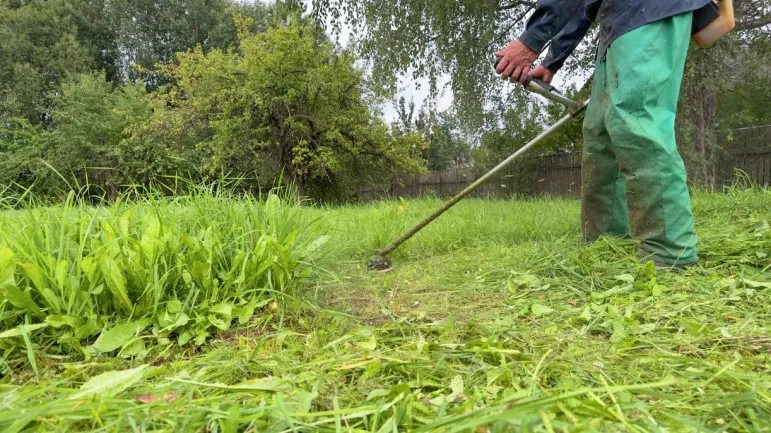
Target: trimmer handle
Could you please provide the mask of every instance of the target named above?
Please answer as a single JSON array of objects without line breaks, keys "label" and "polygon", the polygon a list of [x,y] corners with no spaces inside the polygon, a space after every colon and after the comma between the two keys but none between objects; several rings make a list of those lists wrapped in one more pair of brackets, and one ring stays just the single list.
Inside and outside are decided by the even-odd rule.
[{"label": "trimmer handle", "polygon": [[[574,109],[578,107],[577,103],[565,97],[559,92],[557,88],[546,82],[537,78],[530,77],[528,76],[525,81],[524,84],[525,89],[538,94],[558,103],[565,105],[569,108]],[[496,70],[503,57],[497,55],[494,66]]]},{"label": "trimmer handle", "polygon": [[[528,88],[531,82],[533,82],[543,88],[549,92],[559,92],[555,87],[548,83],[540,79],[534,78],[528,76],[524,84],[524,88]],[[497,56],[494,65],[494,69],[496,69],[503,58],[502,56]]]},{"label": "trimmer handle", "polygon": [[548,92],[552,93],[557,92],[555,93],[560,93],[557,88],[546,82],[537,78],[530,77],[528,76],[524,84],[524,88],[530,88],[530,84],[533,83],[543,88]]}]

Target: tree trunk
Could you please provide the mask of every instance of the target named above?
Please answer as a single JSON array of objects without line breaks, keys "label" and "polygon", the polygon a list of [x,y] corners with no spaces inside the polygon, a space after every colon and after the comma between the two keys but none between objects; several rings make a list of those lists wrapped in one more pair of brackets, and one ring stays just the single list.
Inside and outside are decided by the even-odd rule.
[{"label": "tree trunk", "polygon": [[306,186],[303,177],[299,175],[297,169],[292,162],[291,152],[282,152],[282,159],[284,170],[284,183],[293,189],[298,199],[302,199],[306,197],[307,193]]},{"label": "tree trunk", "polygon": [[711,188],[715,186],[716,174],[716,168],[719,162],[720,152],[717,142],[717,85],[714,78],[714,67],[709,65],[710,59],[706,50],[698,50],[692,54],[686,67],[679,107],[677,125],[678,144],[680,152],[684,159],[690,182],[700,187]]},{"label": "tree trunk", "polygon": [[117,185],[113,182],[109,182],[110,194],[110,202],[113,203],[117,202],[118,198],[118,189]]}]

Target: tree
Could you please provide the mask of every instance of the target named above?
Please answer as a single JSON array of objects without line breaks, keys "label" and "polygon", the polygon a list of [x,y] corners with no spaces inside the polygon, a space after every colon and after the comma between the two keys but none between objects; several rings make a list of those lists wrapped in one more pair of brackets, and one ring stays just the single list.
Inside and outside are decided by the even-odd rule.
[{"label": "tree", "polygon": [[428,145],[423,157],[427,160],[427,168],[434,172],[467,166],[471,161],[471,138],[464,134],[454,112],[446,111],[430,117],[425,134]]},{"label": "tree", "polygon": [[144,129],[148,134],[164,129],[170,147],[199,147],[204,154],[204,167],[212,176],[224,172],[238,175],[256,174],[256,187],[272,187],[282,175],[296,186],[301,194],[320,199],[337,198],[355,193],[363,182],[417,172],[422,166],[420,153],[425,144],[418,134],[391,134],[390,128],[378,119],[373,107],[377,101],[367,94],[362,70],[356,68],[350,52],[336,50],[318,27],[293,16],[286,25],[277,22],[264,33],[252,34],[247,29],[248,21],[239,20],[239,46],[228,51],[213,48],[207,53],[201,48],[178,55],[179,64],[170,64],[163,68],[164,77],[172,83],[167,93],[158,94],[153,118]]},{"label": "tree", "polygon": [[746,54],[745,59],[752,60],[737,74],[739,79],[733,80],[724,87],[718,98],[717,116],[718,120],[718,131],[724,131],[728,129],[750,127],[760,125],[771,125],[771,66],[762,60],[771,58],[771,38],[756,41],[743,50]]},{"label": "tree", "polygon": [[116,20],[113,11],[113,0],[66,0],[68,6],[65,10],[67,18],[72,20],[77,30],[77,39],[81,45],[87,49],[93,70],[104,71],[108,81],[115,83],[121,83],[123,78],[123,72],[121,68],[123,57],[119,44]]},{"label": "tree", "polygon": [[61,83],[69,76],[110,64],[114,50],[97,48],[96,44],[105,33],[102,11],[103,3],[93,0],[89,14],[83,7],[85,2],[76,0],[22,1],[0,0],[0,185],[6,186],[15,183],[24,187],[36,186],[36,192],[52,187],[46,181],[52,172],[43,162],[50,147],[48,142],[54,98],[61,93]]},{"label": "tree", "polygon": [[418,112],[416,118],[416,105],[413,99],[408,104],[405,97],[400,97],[395,105],[397,116],[397,118],[393,125],[400,133],[405,134],[412,132],[421,132],[426,128],[427,118],[426,112],[422,109]]},{"label": "tree", "polygon": [[405,97],[400,97],[395,104],[397,118],[393,125],[395,133],[402,134],[418,133],[422,135],[427,143],[427,147],[423,151],[423,157],[426,161],[426,168],[432,172],[443,171],[467,165],[471,160],[471,138],[464,135],[460,123],[454,110],[448,110],[438,113],[431,111],[424,106],[416,112],[416,105],[413,99],[408,104]]},{"label": "tree", "polygon": [[[90,181],[112,186],[113,194],[118,183],[147,181],[165,167],[168,175],[189,167],[179,159],[173,168],[156,142],[142,141],[125,130],[138,128],[147,110],[146,89],[132,85],[142,69],[151,89],[160,84],[154,80],[156,63],[173,62],[176,51],[187,51],[198,44],[205,50],[215,47],[226,49],[238,41],[232,13],[238,12],[253,18],[252,30],[264,29],[269,9],[260,3],[246,4],[230,0],[167,0],[160,2],[113,0],[0,0],[0,152],[5,156],[0,183],[41,184],[45,179],[47,188],[56,189],[49,181],[53,173],[42,161],[47,162],[67,175],[75,174],[81,182],[90,174]],[[269,10],[285,14],[285,6],[277,5]]]},{"label": "tree", "polygon": [[56,97],[52,117],[53,130],[50,134],[48,150],[45,155],[50,164],[66,177],[74,177],[80,185],[99,186],[106,189],[114,199],[117,195],[120,184],[127,183],[147,184],[161,175],[173,174],[173,166],[170,162],[170,154],[157,143],[148,143],[130,138],[129,129],[149,117],[151,106],[143,85],[133,85],[114,87],[101,72],[78,75],[63,84],[61,94]]},{"label": "tree", "polygon": [[[678,143],[692,182],[708,188],[715,186],[717,166],[723,151],[719,146],[719,124],[730,125],[731,121],[721,122],[721,117],[734,117],[734,113],[743,111],[737,107],[719,114],[719,106],[727,106],[721,99],[732,98],[733,89],[751,88],[756,85],[755,97],[768,93],[764,85],[768,77],[768,41],[771,34],[771,28],[766,28],[771,21],[771,1],[756,1],[736,2],[738,23],[737,31],[725,37],[710,49],[692,49],[686,67],[677,121]],[[755,98],[739,101],[740,107]],[[761,117],[756,117],[756,122],[762,122]],[[746,123],[742,126],[753,126]]]},{"label": "tree", "polygon": [[[47,121],[52,96],[58,94],[62,82],[69,76],[96,70],[105,72],[108,81],[118,85],[127,80],[133,82],[139,80],[142,70],[151,88],[158,85],[153,74],[156,64],[172,62],[176,53],[186,51],[200,45],[205,51],[213,47],[226,49],[236,42],[236,31],[233,21],[233,13],[237,12],[253,18],[253,30],[263,30],[270,10],[260,3],[246,4],[232,0],[33,0],[29,1],[0,0],[0,119],[21,116],[34,124]],[[269,9],[278,13],[285,13],[286,6],[280,4]]]},{"label": "tree", "polygon": [[[544,112],[542,106],[535,104],[529,105],[525,104],[524,109],[516,111],[507,109],[501,120],[501,124],[489,128],[481,134],[480,145],[473,151],[473,158],[476,166],[483,170],[491,169],[538,135],[543,128],[543,120]],[[512,102],[519,105],[524,97],[518,93],[517,100]]]},{"label": "tree", "polygon": [[[468,125],[477,127],[485,121],[484,115],[502,111],[502,104],[500,81],[492,70],[492,54],[517,37],[523,29],[527,15],[536,6],[534,1],[518,1],[439,0],[434,1],[345,0],[318,0],[313,2],[312,15],[322,22],[330,22],[333,29],[339,29],[346,23],[353,30],[363,56],[372,62],[374,76],[380,79],[379,84],[392,85],[393,78],[409,72],[415,78],[428,78],[433,93],[438,92],[436,78],[445,73],[451,77],[450,86],[455,98],[458,115]],[[489,112],[484,107],[493,108]]]},{"label": "tree", "polygon": [[464,135],[460,124],[454,111],[450,110],[437,113],[428,111],[425,106],[416,113],[416,107],[414,101],[407,103],[405,98],[401,97],[396,103],[397,115],[397,120],[394,125],[396,132],[400,134],[418,133],[422,135],[427,142],[427,146],[423,151],[423,157],[426,161],[426,168],[432,172],[443,171],[467,165],[471,159],[470,138]]},{"label": "tree", "polygon": [[51,96],[57,92],[60,84],[69,74],[89,71],[94,65],[91,49],[78,40],[78,31],[71,2],[64,0],[47,1],[35,0],[27,2],[0,0],[0,123],[19,116],[34,125],[47,121],[51,104]]},{"label": "tree", "polygon": [[110,7],[116,33],[117,41],[124,58],[121,66],[124,75],[134,82],[143,81],[151,90],[163,84],[161,77],[155,73],[156,65],[174,62],[176,54],[200,47],[205,53],[214,48],[226,49],[236,43],[236,32],[232,14],[237,13],[252,18],[253,31],[263,30],[267,19],[268,9],[260,3],[247,4],[229,0],[111,0]]}]

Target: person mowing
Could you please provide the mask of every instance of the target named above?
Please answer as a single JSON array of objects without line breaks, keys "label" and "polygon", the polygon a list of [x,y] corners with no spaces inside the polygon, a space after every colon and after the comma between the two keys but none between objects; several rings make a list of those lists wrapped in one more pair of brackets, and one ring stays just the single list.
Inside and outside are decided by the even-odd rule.
[{"label": "person mowing", "polygon": [[[684,164],[676,146],[675,117],[687,53],[691,39],[694,12],[709,4],[712,0],[540,0],[522,35],[496,55],[502,57],[496,71],[504,77],[523,84],[528,76],[550,82],[587,33],[593,21],[599,21],[599,38],[592,94],[583,125],[584,143],[582,162],[582,231],[585,241],[592,242],[603,236],[640,239],[640,259],[654,261],[658,268],[685,268],[698,263],[698,244]],[[531,67],[549,40],[553,44],[543,62],[531,71]]]}]

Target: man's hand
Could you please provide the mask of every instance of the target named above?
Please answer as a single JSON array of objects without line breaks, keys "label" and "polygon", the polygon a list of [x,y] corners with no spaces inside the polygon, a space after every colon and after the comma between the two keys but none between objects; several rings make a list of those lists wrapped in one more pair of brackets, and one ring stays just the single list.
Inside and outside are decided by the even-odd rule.
[{"label": "man's hand", "polygon": [[502,75],[503,79],[524,84],[527,77],[527,73],[537,57],[539,55],[516,39],[504,49],[495,53],[496,56],[502,57],[496,69],[497,73]]},{"label": "man's hand", "polygon": [[539,79],[545,82],[550,84],[554,77],[554,73],[543,65],[538,65],[536,68],[529,72],[528,76],[534,78]]}]

